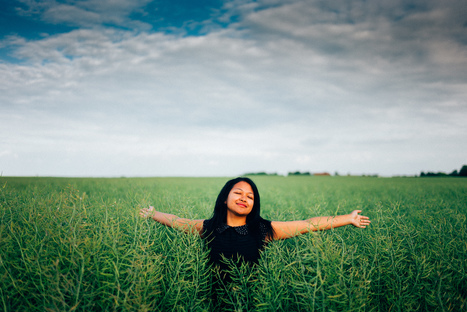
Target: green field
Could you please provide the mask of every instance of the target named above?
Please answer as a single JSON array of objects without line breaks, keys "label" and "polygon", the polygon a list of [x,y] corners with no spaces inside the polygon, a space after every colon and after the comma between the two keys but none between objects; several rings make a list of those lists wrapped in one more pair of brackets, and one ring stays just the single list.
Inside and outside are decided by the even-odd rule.
[{"label": "green field", "polygon": [[[179,232],[138,216],[139,209],[153,204],[160,211],[173,213],[182,217],[203,219],[210,218],[216,196],[228,178],[141,178],[127,179],[15,178],[1,177],[0,182],[0,310],[9,311],[211,311],[211,272],[206,260],[207,252],[200,237]],[[349,226],[328,231],[311,233],[294,238],[269,244],[257,268],[234,267],[236,285],[222,296],[233,311],[467,311],[467,179],[455,178],[281,177],[253,176],[260,190],[263,217],[274,220],[296,220],[321,215],[345,214],[359,208],[373,220],[371,226],[365,230]]]}]

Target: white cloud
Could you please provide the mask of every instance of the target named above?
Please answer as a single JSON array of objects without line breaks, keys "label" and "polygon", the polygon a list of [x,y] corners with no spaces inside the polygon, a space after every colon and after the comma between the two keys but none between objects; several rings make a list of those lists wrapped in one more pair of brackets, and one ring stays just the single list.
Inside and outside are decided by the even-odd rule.
[{"label": "white cloud", "polygon": [[[353,3],[346,7],[339,1],[328,3],[329,9],[308,1],[274,2],[253,4],[239,1],[230,3],[242,17],[237,23],[202,37],[182,37],[157,33],[119,31],[101,28],[90,30],[81,29],[35,41],[16,40],[18,56],[27,61],[20,64],[0,63],[0,113],[8,122],[0,124],[0,152],[9,165],[0,169],[10,174],[109,175],[231,175],[254,171],[337,171],[347,173],[415,174],[429,166],[439,166],[431,170],[454,170],[465,162],[467,126],[463,122],[467,116],[466,89],[467,56],[457,28],[439,27],[431,40],[424,31],[431,24],[444,25],[453,11],[431,8],[422,13],[399,11],[400,4],[382,3],[383,7]],[[51,161],[30,161],[49,154]],[[95,2],[93,12],[102,12]],[[393,13],[382,13],[388,6]],[[70,10],[70,17],[80,12]],[[81,164],[73,168],[74,160]]]}]

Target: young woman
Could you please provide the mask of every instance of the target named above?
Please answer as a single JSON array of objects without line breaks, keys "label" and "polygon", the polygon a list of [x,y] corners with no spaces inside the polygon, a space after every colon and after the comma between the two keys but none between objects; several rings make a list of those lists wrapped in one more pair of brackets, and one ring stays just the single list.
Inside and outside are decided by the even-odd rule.
[{"label": "young woman", "polygon": [[364,228],[371,223],[368,217],[359,215],[360,210],[355,210],[350,214],[331,217],[316,217],[305,220],[280,222],[264,220],[260,215],[260,197],[256,186],[250,178],[240,177],[227,182],[218,195],[212,218],[205,220],[195,220],[180,218],[174,215],[157,211],[152,207],[141,209],[140,214],[143,218],[151,218],[160,223],[184,231],[201,235],[206,241],[210,251],[210,262],[219,267],[221,271],[227,269],[228,265],[223,261],[223,257],[236,261],[241,259],[250,263],[258,263],[260,252],[269,241],[289,238],[312,231],[323,230],[349,225]]}]

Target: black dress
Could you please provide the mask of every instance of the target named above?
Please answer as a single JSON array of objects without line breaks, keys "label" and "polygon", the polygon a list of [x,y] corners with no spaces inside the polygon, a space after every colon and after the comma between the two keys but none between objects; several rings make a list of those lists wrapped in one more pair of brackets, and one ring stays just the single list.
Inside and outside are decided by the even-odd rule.
[{"label": "black dress", "polygon": [[[212,283],[212,289],[211,298],[214,304],[216,310],[221,311],[227,309],[227,304],[224,300],[225,289],[231,294],[232,278],[229,268],[229,264],[241,265],[241,263],[256,264],[260,257],[260,252],[266,244],[267,228],[269,222],[269,228],[271,222],[263,219],[260,223],[258,229],[250,229],[248,225],[236,227],[232,227],[225,224],[214,228],[210,227],[209,220],[204,220],[203,225],[203,237],[209,249],[209,261],[213,266],[214,272]],[[224,256],[229,262],[224,261]]]},{"label": "black dress", "polygon": [[271,221],[263,220],[259,225],[259,229],[255,231],[251,229],[246,225],[236,227],[232,227],[225,224],[211,230],[208,228],[208,220],[204,220],[203,225],[203,229],[204,237],[210,250],[210,262],[224,271],[229,267],[222,259],[222,255],[227,259],[232,260],[236,263],[243,261],[249,263],[258,263],[260,256],[260,252],[264,247],[266,243],[267,228],[266,223]]}]

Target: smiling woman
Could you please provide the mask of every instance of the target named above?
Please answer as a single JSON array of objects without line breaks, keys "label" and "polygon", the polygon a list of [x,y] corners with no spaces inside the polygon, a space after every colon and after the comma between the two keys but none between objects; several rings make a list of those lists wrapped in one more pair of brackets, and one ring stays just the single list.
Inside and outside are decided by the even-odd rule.
[{"label": "smiling woman", "polygon": [[205,240],[209,249],[210,262],[219,270],[222,283],[230,282],[232,277],[227,274],[229,266],[225,259],[231,260],[235,263],[257,263],[261,255],[261,251],[269,241],[289,238],[312,231],[323,230],[349,225],[353,225],[360,228],[364,228],[371,223],[368,217],[359,215],[360,210],[354,210],[351,214],[332,217],[316,217],[305,220],[281,222],[264,220],[260,215],[260,196],[255,184],[251,179],[244,177],[238,177],[227,182],[218,195],[212,218],[205,220],[195,220],[180,218],[174,215],[156,211],[152,206],[141,210],[140,215],[145,218],[151,218],[160,223],[187,232],[201,235]]}]

